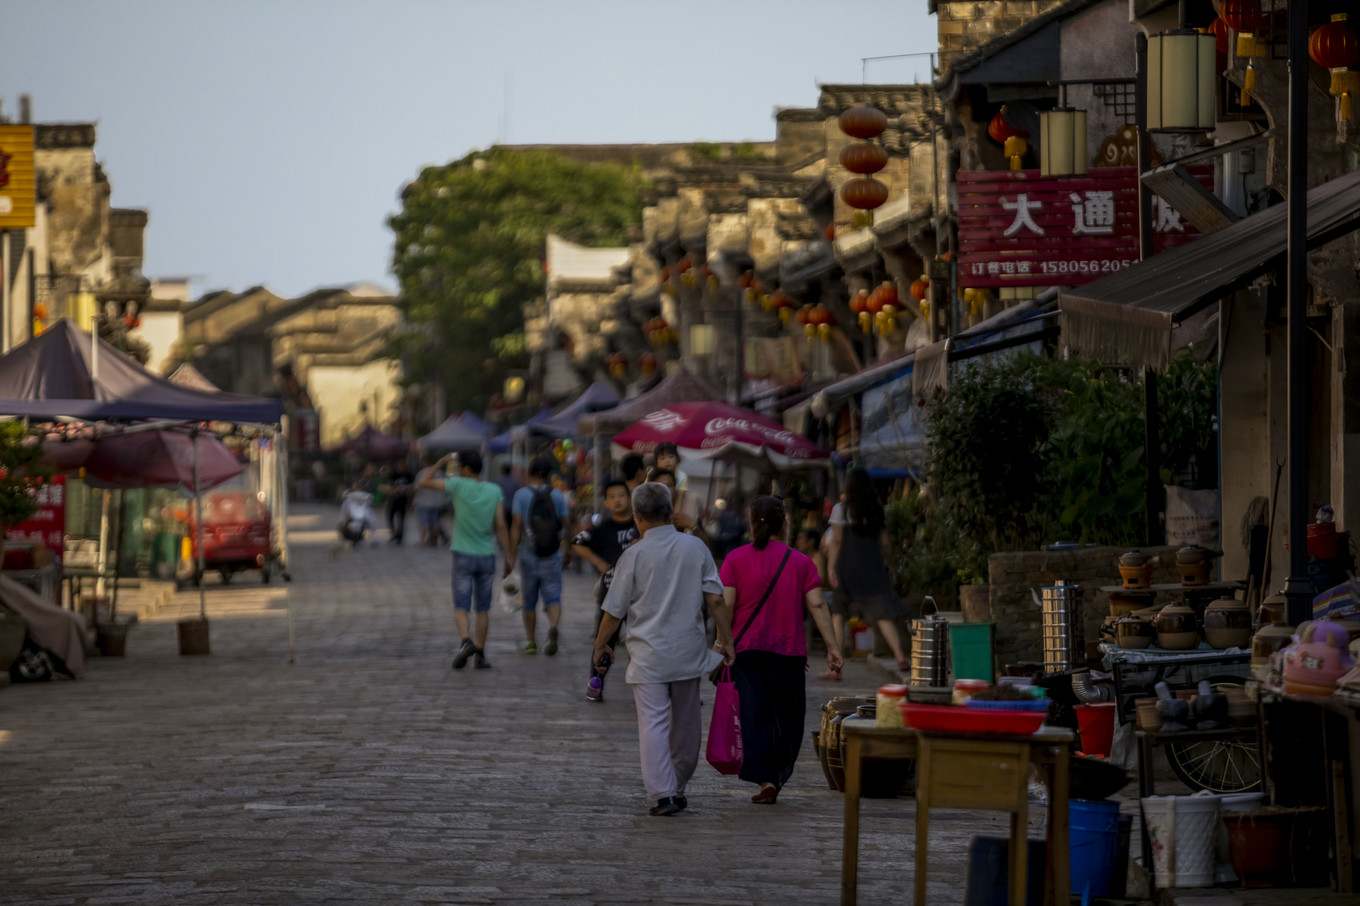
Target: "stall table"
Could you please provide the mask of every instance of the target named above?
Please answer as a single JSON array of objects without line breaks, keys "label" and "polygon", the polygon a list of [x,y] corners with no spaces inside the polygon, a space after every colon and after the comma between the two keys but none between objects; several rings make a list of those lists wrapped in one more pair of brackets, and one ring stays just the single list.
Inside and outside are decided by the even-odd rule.
[{"label": "stall table", "polygon": [[879,727],[849,721],[841,726],[846,748],[845,771],[846,775],[841,904],[851,906],[857,903],[860,777],[863,758],[917,758],[917,822],[915,842],[915,904],[925,905],[926,871],[930,807],[1007,811],[1012,815],[1010,846],[1010,902],[1016,906],[1025,904],[1028,845],[1028,777],[1031,763],[1047,770],[1049,791],[1047,835],[1046,903],[1067,906],[1069,895],[1068,835],[1069,755],[1076,736],[1068,730],[1049,728],[1030,736],[924,733],[909,729]]}]

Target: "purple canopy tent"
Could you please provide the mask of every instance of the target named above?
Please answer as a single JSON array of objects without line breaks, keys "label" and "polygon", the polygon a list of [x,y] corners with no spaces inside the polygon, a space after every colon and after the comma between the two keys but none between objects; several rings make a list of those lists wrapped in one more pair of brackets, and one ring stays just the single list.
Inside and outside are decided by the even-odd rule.
[{"label": "purple canopy tent", "polygon": [[352,453],[363,459],[378,460],[394,460],[403,459],[409,451],[410,444],[401,438],[382,431],[370,425],[366,425],[359,434],[336,447],[331,452]]},{"label": "purple canopy tent", "polygon": [[52,419],[63,417],[97,420],[160,419],[278,424],[283,408],[279,400],[200,390],[176,384],[149,371],[103,340],[94,345],[90,336],[65,318],[0,358],[0,414]]}]

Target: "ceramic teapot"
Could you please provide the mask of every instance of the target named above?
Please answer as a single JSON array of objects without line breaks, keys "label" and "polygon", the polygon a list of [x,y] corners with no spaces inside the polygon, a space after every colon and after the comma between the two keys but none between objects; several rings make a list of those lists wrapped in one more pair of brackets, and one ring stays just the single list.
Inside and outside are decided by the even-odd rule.
[{"label": "ceramic teapot", "polygon": [[1198,622],[1193,609],[1182,602],[1167,605],[1158,614],[1155,621],[1158,647],[1169,650],[1185,650],[1197,647],[1199,642]]},{"label": "ceramic teapot", "polygon": [[1245,602],[1232,598],[1224,598],[1207,605],[1203,618],[1203,624],[1205,639],[1211,647],[1220,650],[1230,648],[1244,648],[1251,643],[1252,635],[1251,616]]},{"label": "ceramic teapot", "polygon": [[1125,649],[1143,649],[1149,647],[1156,638],[1156,630],[1150,620],[1130,614],[1123,617],[1116,622],[1115,627],[1116,640],[1119,647]]}]

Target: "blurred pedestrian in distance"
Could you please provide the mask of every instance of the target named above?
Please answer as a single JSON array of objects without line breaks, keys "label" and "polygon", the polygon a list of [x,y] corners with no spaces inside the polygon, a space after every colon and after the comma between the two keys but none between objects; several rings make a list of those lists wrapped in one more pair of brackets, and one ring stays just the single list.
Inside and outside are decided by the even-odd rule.
[{"label": "blurred pedestrian in distance", "polygon": [[628,454],[620,463],[620,473],[629,490],[630,494],[640,485],[646,481],[646,467],[644,458],[637,454]]},{"label": "blurred pedestrian in distance", "polygon": [[519,564],[523,602],[523,621],[526,637],[524,654],[537,654],[536,631],[536,612],[538,599],[542,598],[549,625],[544,651],[549,657],[556,654],[558,646],[558,627],[561,615],[563,554],[562,547],[568,509],[564,495],[548,482],[554,471],[552,458],[538,456],[530,465],[527,485],[517,490],[513,498],[510,537]]},{"label": "blurred pedestrian in distance", "polygon": [[[908,673],[911,665],[905,657],[896,624],[908,612],[893,588],[887,565],[891,549],[883,508],[868,472],[861,468],[852,468],[847,475],[844,501],[836,504],[830,518],[833,534],[828,560],[831,584],[844,592],[851,612],[857,612],[865,621],[874,625],[890,648],[901,672]],[[843,637],[843,616],[842,625],[836,632],[837,639]]]},{"label": "blurred pedestrian in distance", "polygon": [[[609,640],[626,618],[629,627],[624,642],[630,658],[624,680],[632,686],[638,719],[641,769],[653,816],[670,816],[687,807],[686,787],[698,763],[701,734],[700,677],[722,662],[731,663],[731,613],[724,600],[721,581],[708,548],[697,539],[674,530],[669,490],[656,483],[644,483],[632,492],[633,513],[641,538],[624,552],[616,563],[595,645],[594,660],[603,671],[615,658]],[[707,601],[719,624],[719,641],[714,650],[707,645],[701,607]]]},{"label": "blurred pedestrian in distance", "polygon": [[[814,528],[805,528],[799,531],[795,546],[798,552],[810,558],[817,569],[821,584],[821,593],[831,618],[835,649],[844,655],[843,642],[840,634],[837,630],[835,617],[838,611],[837,595],[830,583],[826,549],[829,545],[829,537],[830,531],[829,526],[825,534]],[[842,678],[840,670],[829,670],[819,675],[819,679],[825,681],[840,681]],[[844,609],[839,611],[844,617]]]},{"label": "blurred pedestrian in distance", "polygon": [[386,497],[386,516],[390,534],[390,542],[399,546],[403,543],[407,513],[411,505],[414,492],[414,477],[405,463],[401,462],[395,466],[388,480],[382,489]]},{"label": "blurred pedestrian in distance", "polygon": [[[419,533],[419,542],[422,546],[439,547],[445,540],[441,520],[442,511],[448,503],[448,496],[441,486],[439,490],[422,486],[417,479],[414,497]],[[436,459],[431,456],[422,457],[420,476],[438,477],[442,480],[442,473],[431,473]]]},{"label": "blurred pedestrian in distance", "polygon": [[520,489],[520,484],[513,476],[513,470],[511,464],[502,464],[501,474],[497,481],[497,485],[501,488],[507,514],[511,511],[515,494]]},{"label": "blurred pedestrian in distance", "polygon": [[679,506],[680,494],[675,473],[667,469],[653,468],[649,474],[649,481],[662,484],[671,491],[673,509],[672,516],[672,523],[679,530],[696,536],[706,544],[710,543],[709,535],[698,521],[690,515],[682,511]]},{"label": "blurred pedestrian in distance", "polygon": [[[814,561],[783,543],[789,523],[783,501],[774,496],[759,496],[751,505],[749,519],[752,542],[733,550],[722,564],[721,575],[725,600],[736,635],[730,644],[735,653],[732,673],[738,691],[743,757],[739,778],[760,785],[752,800],[756,804],[773,804],[791,775],[803,741],[806,704],[805,675],[808,662],[803,610],[806,606],[826,644],[828,669],[839,672],[843,663],[821,589],[821,579]],[[727,640],[720,633],[719,644]]]},{"label": "blurred pedestrian in distance", "polygon": [[682,511],[685,503],[689,488],[687,474],[679,468],[679,454],[677,445],[670,442],[665,442],[658,445],[654,454],[656,469],[669,471],[674,474],[673,501],[673,510]]},{"label": "blurred pedestrian in distance", "polygon": [[[626,484],[620,480],[613,480],[604,489],[604,511],[592,516],[573,541],[573,550],[577,556],[594,566],[600,574],[595,586],[595,631],[598,632],[602,614],[601,606],[612,582],[614,567],[624,551],[639,538],[638,530],[632,515],[631,500]],[[596,665],[592,662],[588,677],[587,700],[595,702],[603,702],[604,677],[595,670]],[[611,649],[618,644],[618,631],[607,642]]]},{"label": "blurred pedestrian in distance", "polygon": [[[472,657],[476,668],[483,669],[491,667],[484,654],[495,575],[495,548],[498,540],[505,556],[504,576],[514,568],[515,552],[509,541],[501,492],[497,486],[481,480],[482,458],[476,450],[458,454],[448,454],[422,473],[419,482],[422,488],[444,491],[453,505],[455,518],[450,548],[453,554],[453,595],[456,627],[462,641],[453,663],[453,669],[461,669]],[[457,474],[441,480],[432,474],[447,464],[454,464]],[[474,642],[469,631],[469,613],[475,611]]]}]

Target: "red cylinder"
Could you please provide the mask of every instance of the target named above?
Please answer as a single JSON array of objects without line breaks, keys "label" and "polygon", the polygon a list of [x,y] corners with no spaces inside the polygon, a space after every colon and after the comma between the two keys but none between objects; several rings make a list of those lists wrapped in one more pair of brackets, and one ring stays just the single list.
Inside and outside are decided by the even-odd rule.
[{"label": "red cylinder", "polygon": [[847,181],[841,188],[842,199],[851,207],[862,210],[871,210],[880,206],[887,200],[889,192],[888,187],[883,183],[871,177],[859,176]]},{"label": "red cylinder", "polygon": [[888,156],[885,150],[878,145],[868,142],[855,142],[844,147],[841,152],[839,158],[841,165],[850,172],[863,175],[871,174],[881,171],[886,165],[888,161]]},{"label": "red cylinder", "polygon": [[883,133],[887,125],[886,115],[881,111],[875,108],[867,106],[857,106],[848,109],[841,113],[838,119],[839,126],[842,132],[855,138],[866,139],[873,138]]}]

